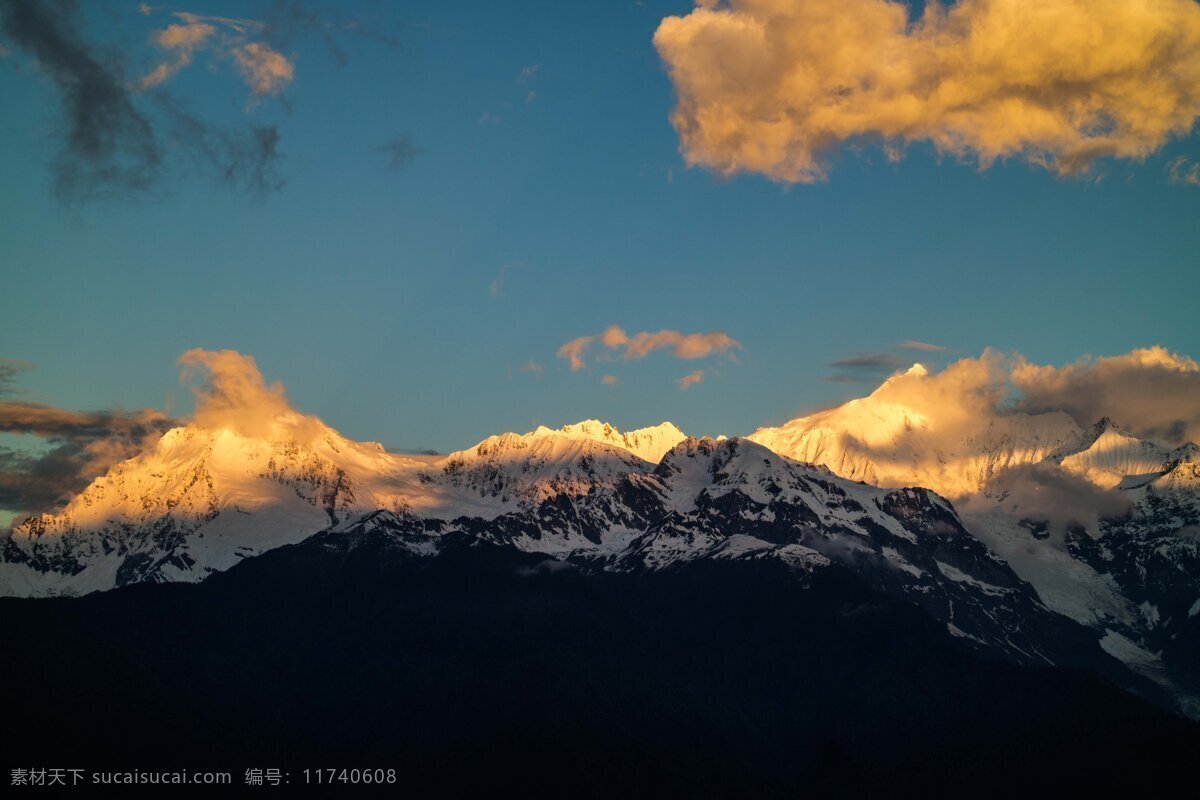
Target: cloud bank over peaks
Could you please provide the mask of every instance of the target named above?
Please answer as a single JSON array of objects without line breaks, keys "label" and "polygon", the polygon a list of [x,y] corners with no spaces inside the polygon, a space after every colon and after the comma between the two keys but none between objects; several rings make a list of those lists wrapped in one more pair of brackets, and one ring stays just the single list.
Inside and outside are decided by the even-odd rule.
[{"label": "cloud bank over peaks", "polygon": [[933,373],[918,365],[892,375],[868,396],[770,428],[757,430],[749,437],[785,456],[824,464],[841,475],[882,485],[923,485],[952,498],[984,490],[999,473],[1030,467],[1005,478],[1013,485],[996,489],[996,493],[1026,494],[1026,505],[1041,507],[1049,502],[1032,487],[1047,483],[1050,494],[1066,491],[1079,482],[1058,473],[1057,459],[1088,445],[1089,429],[1103,418],[1114,420],[1128,434],[1171,449],[1200,435],[1200,369],[1193,360],[1156,346],[1110,357],[1082,359],[1064,367],[1037,365],[1020,355],[987,350],[978,358],[962,358]]},{"label": "cloud bank over peaks", "polygon": [[1126,430],[1136,436],[1176,446],[1188,441],[1200,442],[1200,364],[1189,357],[1172,353],[1159,345],[1111,357],[1085,358],[1063,367],[1040,366],[1021,360],[1012,371],[1012,383],[1020,393],[1018,408],[1033,414],[1055,409],[1065,411],[1082,424],[1089,424],[1103,417],[1114,419]]},{"label": "cloud bank over peaks", "polygon": [[987,167],[999,159],[1018,157],[1062,175],[1082,172],[1100,157],[1144,159],[1172,138],[1187,135],[1200,112],[1200,5],[1192,0],[962,0],[954,3],[926,2],[922,16],[910,20],[910,6],[890,0],[701,0],[689,14],[664,18],[653,39],[675,89],[677,104],[671,116],[686,161],[727,175],[751,171],[782,182],[810,183],[826,179],[830,157],[840,145],[861,141],[880,141],[889,159],[898,160],[907,144],[929,142],[940,152]]}]

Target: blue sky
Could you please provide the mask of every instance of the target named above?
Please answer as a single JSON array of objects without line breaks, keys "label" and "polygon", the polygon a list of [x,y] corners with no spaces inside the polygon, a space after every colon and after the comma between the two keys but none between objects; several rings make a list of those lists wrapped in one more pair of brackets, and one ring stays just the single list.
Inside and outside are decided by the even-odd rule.
[{"label": "blue sky", "polygon": [[[837,150],[825,183],[784,185],[754,174],[727,178],[684,165],[669,118],[674,94],[651,40],[663,16],[688,13],[690,3],[466,3],[352,4],[344,12],[396,41],[339,34],[348,61],[340,66],[318,36],[296,36],[283,51],[296,67],[284,95],[252,100],[229,62],[200,55],[169,84],[170,93],[213,122],[278,125],[283,189],[258,197],[176,163],[150,197],[65,203],[51,188],[59,100],[52,86],[12,47],[0,64],[0,254],[6,290],[0,294],[0,355],[33,364],[19,382],[30,398],[73,409],[153,407],[184,415],[191,404],[174,362],[187,348],[231,348],[254,356],[268,379],[283,381],[293,404],[350,435],[396,447],[458,449],[494,432],[600,417],[626,429],[670,419],[690,433],[743,433],[870,390],[827,380],[836,359],[883,351],[908,338],[951,348],[911,357],[936,364],[993,347],[1049,364],[1155,344],[1196,357],[1200,351],[1194,299],[1200,295],[1200,189],[1168,181],[1171,159],[1200,156],[1198,137],[1177,139],[1142,161],[1105,160],[1087,177],[1061,178],[1016,158],[984,170],[917,143],[896,163],[871,144]],[[597,333],[612,323],[632,331],[725,331],[743,344],[735,362],[719,356],[686,362],[662,352],[573,371],[554,352],[569,339]],[[120,50],[128,74],[140,74],[157,59],[148,38],[168,17],[118,4],[86,7],[85,36]],[[405,136],[420,152],[395,170],[378,147]],[[193,12],[254,18],[246,3],[194,3]],[[680,392],[674,381],[699,367],[704,382]],[[541,374],[519,371],[531,360],[544,366]]]}]

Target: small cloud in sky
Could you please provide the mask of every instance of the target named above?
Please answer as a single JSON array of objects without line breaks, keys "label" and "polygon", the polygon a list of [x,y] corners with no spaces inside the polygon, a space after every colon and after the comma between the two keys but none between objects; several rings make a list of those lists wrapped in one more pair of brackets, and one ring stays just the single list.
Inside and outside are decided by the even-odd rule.
[{"label": "small cloud in sky", "polygon": [[495,276],[489,284],[489,295],[494,298],[500,297],[504,294],[506,278],[511,271],[522,268],[524,265],[520,263],[505,263],[499,267]]},{"label": "small cloud in sky", "polygon": [[896,351],[912,351],[934,353],[946,351],[947,347],[915,340],[904,340],[893,344],[891,351],[871,353],[840,358],[830,362],[829,366],[836,370],[835,374],[824,377],[826,381],[851,384],[860,383],[876,383],[883,377],[897,370],[909,368],[913,363],[912,357],[902,355]]},{"label": "small cloud in sky", "polygon": [[607,374],[601,377],[601,383],[605,385],[615,385],[618,383],[618,379],[615,375]]},{"label": "small cloud in sky", "polygon": [[1167,166],[1168,180],[1172,185],[1200,186],[1200,162],[1196,162],[1184,156],[1178,156],[1170,161]]},{"label": "small cloud in sky", "polygon": [[520,367],[518,371],[522,373],[532,374],[539,379],[544,370],[544,367],[541,363],[531,360]]},{"label": "small cloud in sky", "polygon": [[946,351],[948,348],[938,345],[915,340],[906,340],[898,342],[893,346],[897,349],[932,352]]},{"label": "small cloud in sky", "polygon": [[154,32],[150,39],[167,57],[140,80],[139,89],[146,90],[159,86],[192,63],[194,55],[202,49],[211,49],[218,58],[232,60],[246,85],[256,97],[280,94],[294,78],[294,63],[261,39],[265,25],[255,20],[201,15],[177,10],[171,15],[179,21]]},{"label": "small cloud in sky", "polygon": [[567,360],[571,369],[577,372],[585,367],[584,354],[595,343],[626,360],[642,359],[654,351],[665,350],[676,358],[691,360],[742,348],[742,344],[722,331],[686,334],[675,330],[646,331],[636,333],[631,336],[615,323],[598,334],[575,338],[562,345],[557,352],[558,357]]},{"label": "small cloud in sky", "polygon": [[525,90],[525,103],[532,103],[536,98],[537,94],[533,85],[541,69],[541,64],[532,64],[521,69],[518,75],[517,83],[521,88]]},{"label": "small cloud in sky", "polygon": [[389,168],[399,170],[405,167],[418,155],[423,151],[414,145],[410,137],[406,136],[400,136],[381,145],[377,149],[386,157]]},{"label": "small cloud in sky", "polygon": [[294,78],[294,66],[287,58],[267,45],[259,42],[249,42],[231,51],[245,82],[255,95],[262,96],[280,93]]},{"label": "small cloud in sky", "polygon": [[905,365],[905,359],[890,353],[871,354],[844,358],[833,361],[830,365],[836,368],[849,369],[888,370],[895,369]]},{"label": "small cloud in sky", "polygon": [[704,370],[696,370],[681,378],[675,382],[680,391],[686,391],[691,387],[701,382],[704,377]]}]

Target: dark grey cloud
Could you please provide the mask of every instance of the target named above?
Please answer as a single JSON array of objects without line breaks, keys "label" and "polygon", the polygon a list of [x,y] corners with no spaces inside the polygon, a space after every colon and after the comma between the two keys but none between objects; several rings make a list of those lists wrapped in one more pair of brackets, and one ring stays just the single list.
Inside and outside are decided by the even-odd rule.
[{"label": "dark grey cloud", "polygon": [[189,156],[192,163],[203,171],[211,171],[215,177],[234,188],[242,188],[254,195],[263,196],[282,188],[286,182],[279,169],[283,158],[279,150],[280,134],[275,125],[251,126],[242,130],[232,131],[209,125],[186,109],[178,100],[165,93],[160,93],[157,99],[167,125],[168,135],[172,141],[178,143],[182,152]]},{"label": "dark grey cloud", "polygon": [[[79,9],[74,0],[0,0],[0,29],[6,42],[37,64],[30,76],[47,76],[60,97],[61,113],[58,122],[59,150],[51,162],[52,186],[59,199],[68,202],[153,196],[175,167],[188,165],[229,186],[261,197],[281,188],[285,182],[280,174],[280,133],[275,125],[249,125],[243,128],[223,128],[208,123],[188,111],[183,103],[160,88],[143,94],[133,90],[120,56],[88,38],[82,29]],[[302,8],[293,4],[280,4],[285,17],[300,19]],[[304,28],[299,20],[288,24],[288,31]]]},{"label": "dark grey cloud", "polygon": [[162,414],[148,409],[134,412],[112,411],[80,412],[65,410],[41,403],[4,401],[0,405],[0,433],[30,435],[43,440],[39,448],[0,447],[0,508],[28,514],[55,510],[116,463],[131,457],[177,423]]},{"label": "dark grey cloud", "polygon": [[831,362],[830,366],[840,369],[857,369],[877,371],[882,370],[893,370],[907,365],[905,359],[890,353],[871,354],[844,358]]},{"label": "dark grey cloud", "polygon": [[331,58],[341,67],[348,63],[349,57],[338,38],[347,35],[369,40],[388,47],[396,47],[399,43],[398,35],[390,29],[389,18],[381,17],[370,18],[360,15],[351,15],[340,9],[332,8],[315,10],[298,0],[275,0],[264,12],[261,19],[263,36],[275,49],[288,49],[296,40],[308,36],[316,36],[323,42]]},{"label": "dark grey cloud", "polygon": [[155,184],[162,166],[163,152],[155,136],[150,120],[134,106],[118,57],[102,53],[86,40],[78,27],[78,10],[71,0],[0,0],[0,27],[7,42],[33,57],[58,90],[62,106],[62,150],[53,163],[54,189],[63,198],[80,199],[109,194],[144,193]]},{"label": "dark grey cloud", "polygon": [[31,368],[30,363],[18,360],[0,357],[0,398],[17,393],[15,386],[16,379],[19,374]]},{"label": "dark grey cloud", "polygon": [[409,136],[400,136],[378,147],[379,151],[385,155],[389,167],[396,170],[404,168],[414,158],[422,152],[412,141]]}]

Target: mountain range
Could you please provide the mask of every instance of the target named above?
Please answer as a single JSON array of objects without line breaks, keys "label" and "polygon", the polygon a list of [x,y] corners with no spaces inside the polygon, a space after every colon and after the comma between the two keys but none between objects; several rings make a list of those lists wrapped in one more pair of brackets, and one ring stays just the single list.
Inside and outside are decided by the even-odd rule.
[{"label": "mountain range", "polygon": [[[691,565],[773,564],[803,587],[831,570],[934,620],[959,647],[982,657],[1019,665],[1084,668],[1169,709],[1200,717],[1200,452],[1194,444],[1173,448],[1136,438],[1107,418],[1085,427],[1063,412],[995,414],[982,421],[927,413],[896,400],[886,383],[869,396],[742,437],[692,438],[670,423],[623,433],[599,421],[490,436],[471,448],[446,455],[397,455],[377,444],[351,441],[318,420],[288,410],[252,430],[194,422],[170,430],[143,452],[97,478],[60,511],[24,520],[0,541],[0,594],[21,597],[81,596],[139,584],[200,582],[283,547],[344,551],[365,541],[405,559],[436,560],[467,546],[523,553],[521,570],[544,575],[567,569],[586,575],[664,575]],[[916,366],[901,377],[920,380],[926,373]]]}]

